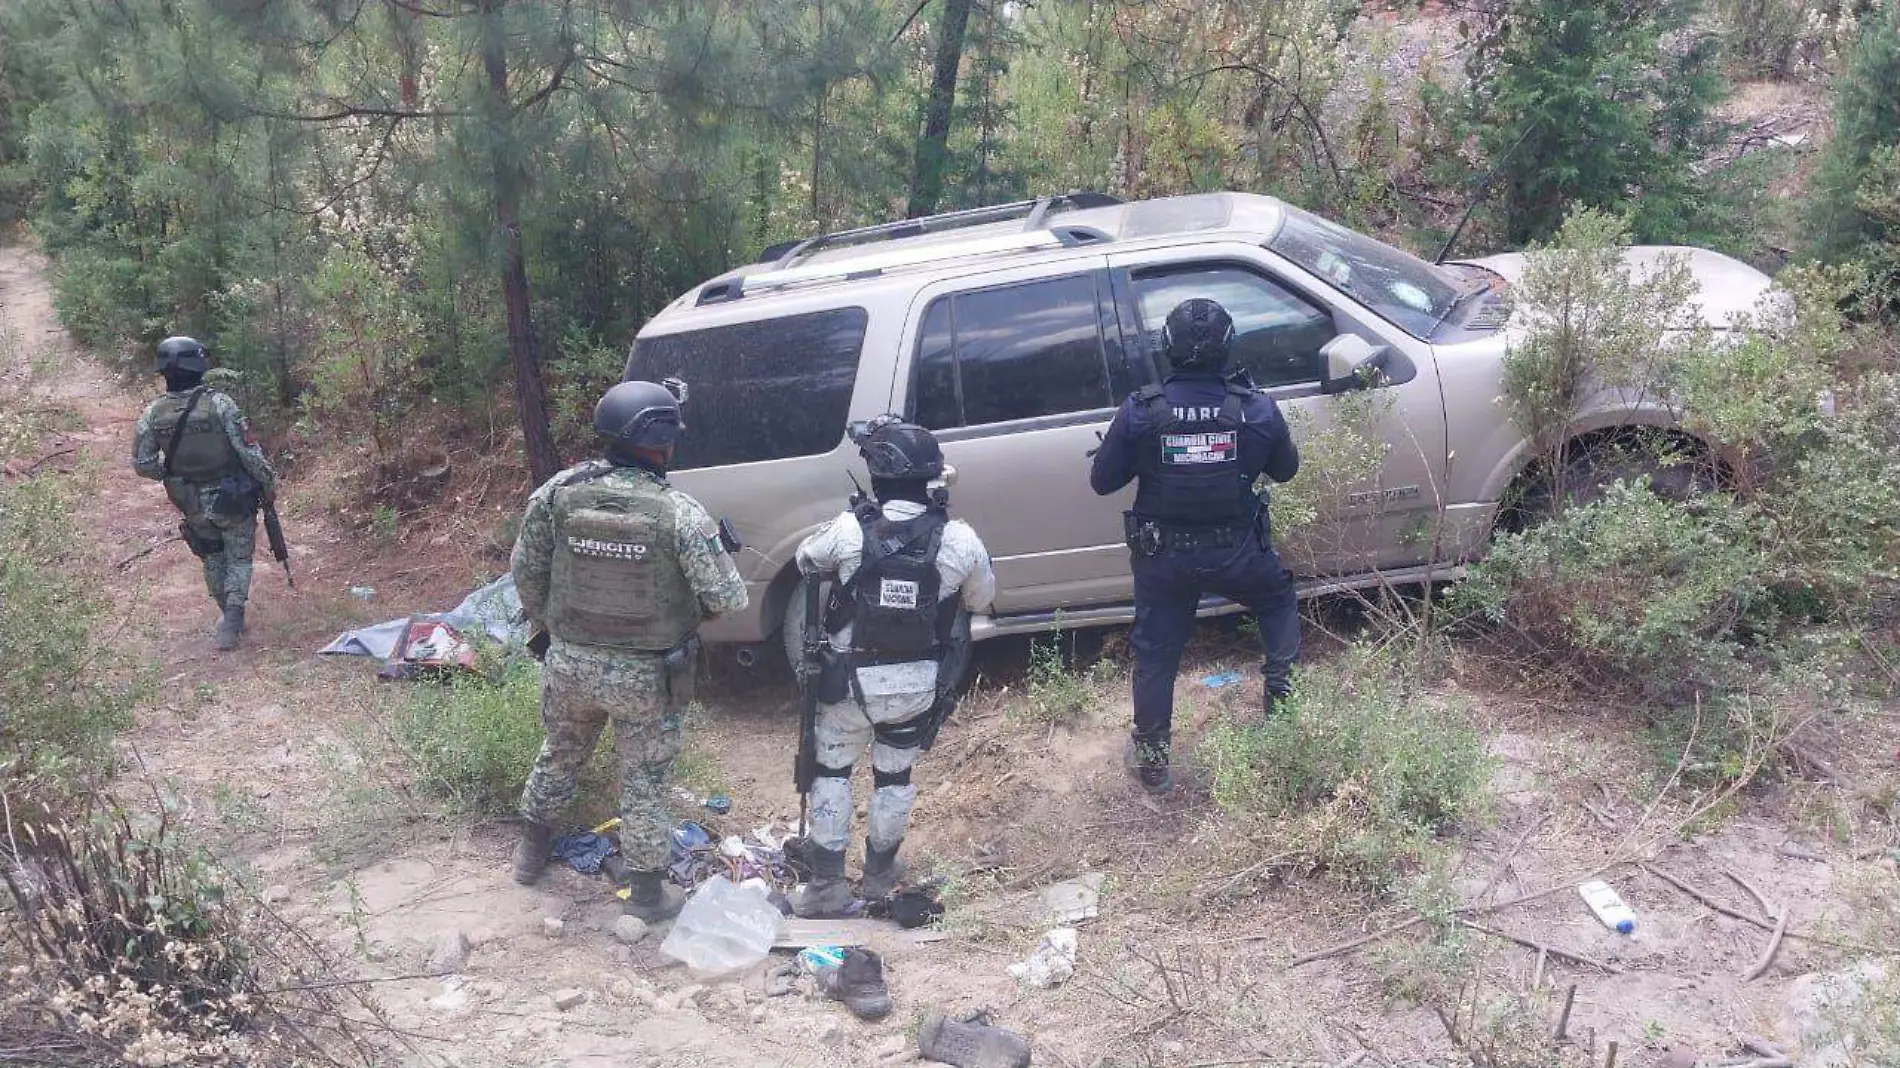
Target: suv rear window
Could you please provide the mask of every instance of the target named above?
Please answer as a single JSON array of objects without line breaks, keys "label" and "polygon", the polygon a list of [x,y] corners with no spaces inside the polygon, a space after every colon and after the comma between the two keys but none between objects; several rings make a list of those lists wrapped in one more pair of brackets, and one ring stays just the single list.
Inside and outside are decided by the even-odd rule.
[{"label": "suv rear window", "polygon": [[980,425],[1107,408],[1115,404],[1094,274],[1082,274],[957,294],[936,300],[926,312],[917,355],[914,419],[931,430]]},{"label": "suv rear window", "polygon": [[681,470],[737,464],[825,453],[842,441],[868,319],[865,309],[852,307],[642,339],[635,341],[623,378],[659,381],[672,375],[687,382],[690,392],[683,412],[687,428],[671,468]]}]

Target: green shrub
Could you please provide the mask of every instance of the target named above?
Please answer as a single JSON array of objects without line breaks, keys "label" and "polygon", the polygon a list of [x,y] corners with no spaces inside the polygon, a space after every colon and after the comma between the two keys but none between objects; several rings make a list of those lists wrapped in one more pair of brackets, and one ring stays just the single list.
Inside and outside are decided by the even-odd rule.
[{"label": "green shrub", "polygon": [[114,732],[130,724],[132,710],[147,690],[149,678],[110,649],[99,631],[109,609],[80,577],[81,559],[70,512],[56,483],[45,477],[18,482],[0,479],[0,662],[7,666],[0,680],[0,767],[82,773],[106,760]]},{"label": "green shrub", "polygon": [[1098,660],[1086,668],[1078,668],[1064,652],[1061,631],[1036,638],[1032,643],[1027,681],[1027,701],[1013,709],[1018,717],[1034,722],[1052,725],[1073,725],[1083,721],[1099,706],[1101,690],[1114,675],[1113,664],[1106,660]]},{"label": "green shrub", "polygon": [[506,666],[495,681],[479,676],[462,676],[441,687],[421,686],[397,708],[392,724],[395,738],[406,749],[424,786],[466,811],[488,814],[513,813],[523,784],[544,737],[540,717],[540,670],[533,662],[517,661]]},{"label": "green shrub", "polygon": [[1435,834],[1474,810],[1484,781],[1483,743],[1462,708],[1422,697],[1412,686],[1408,666],[1391,653],[1357,645],[1336,660],[1303,669],[1296,681],[1291,715],[1254,726],[1231,722],[1216,725],[1200,742],[1197,753],[1210,773],[1214,801],[1232,816],[1263,818],[1262,833],[1280,840],[1277,845],[1351,885],[1383,890],[1423,859]]}]

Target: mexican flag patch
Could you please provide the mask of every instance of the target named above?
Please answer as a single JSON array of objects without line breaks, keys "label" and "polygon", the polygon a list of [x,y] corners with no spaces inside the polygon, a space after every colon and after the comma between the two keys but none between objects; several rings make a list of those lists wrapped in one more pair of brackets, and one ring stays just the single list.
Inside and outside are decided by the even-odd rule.
[{"label": "mexican flag patch", "polygon": [[1237,435],[1232,431],[1196,434],[1166,434],[1161,437],[1163,463],[1172,466],[1215,464],[1229,462],[1235,458]]}]

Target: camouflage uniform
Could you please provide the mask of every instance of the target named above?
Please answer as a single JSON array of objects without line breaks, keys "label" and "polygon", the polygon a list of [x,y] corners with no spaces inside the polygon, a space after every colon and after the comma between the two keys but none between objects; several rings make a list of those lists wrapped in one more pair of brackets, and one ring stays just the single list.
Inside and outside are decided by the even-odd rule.
[{"label": "camouflage uniform", "polygon": [[[222,605],[245,605],[252,578],[257,521],[256,506],[236,515],[223,514],[218,482],[196,482],[180,477],[166,477],[164,452],[173,425],[155,425],[158,411],[188,397],[191,390],[169,392],[142,412],[136,427],[132,466],[141,477],[162,481],[168,496],[196,538],[222,544],[222,549],[200,556],[208,594]],[[224,429],[239,466],[257,482],[263,495],[274,492],[276,477],[241,409],[229,395],[206,387],[195,411],[209,411]]]},{"label": "camouflage uniform", "polygon": [[[543,673],[541,713],[548,734],[530,773],[519,805],[522,816],[534,823],[553,827],[564,817],[603,727],[611,721],[622,777],[620,842],[629,869],[636,871],[665,868],[671,822],[664,794],[668,771],[681,746],[680,722],[693,694],[694,660],[669,678],[662,653],[636,651],[573,640],[552,628]],[[672,537],[660,547],[673,551],[702,619],[742,609],[749,603],[745,585],[718,538],[716,524],[698,502],[653,473],[634,467],[619,467],[586,482],[590,489],[623,489],[631,496],[657,496],[670,509]],[[557,540],[555,492],[586,470],[584,465],[562,473],[536,491],[529,503],[513,553],[512,569],[524,609],[537,626],[559,614],[550,600],[558,593],[552,582]]]}]

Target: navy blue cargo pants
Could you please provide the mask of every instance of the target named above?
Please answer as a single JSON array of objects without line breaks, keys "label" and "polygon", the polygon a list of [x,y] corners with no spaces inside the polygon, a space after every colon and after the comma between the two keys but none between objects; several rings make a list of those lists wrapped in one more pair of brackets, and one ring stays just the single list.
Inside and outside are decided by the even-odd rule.
[{"label": "navy blue cargo pants", "polygon": [[1150,556],[1132,554],[1136,618],[1129,639],[1136,658],[1133,681],[1134,731],[1136,743],[1165,747],[1170,741],[1174,685],[1183,651],[1195,628],[1196,609],[1204,593],[1214,593],[1246,607],[1256,616],[1263,654],[1262,672],[1269,695],[1285,695],[1290,689],[1289,674],[1299,655],[1300,633],[1297,599],[1292,577],[1270,547],[1263,547],[1255,537],[1244,537],[1233,547],[1195,549]]}]

